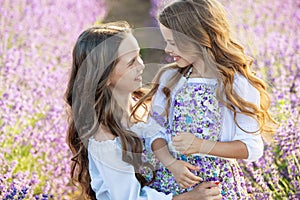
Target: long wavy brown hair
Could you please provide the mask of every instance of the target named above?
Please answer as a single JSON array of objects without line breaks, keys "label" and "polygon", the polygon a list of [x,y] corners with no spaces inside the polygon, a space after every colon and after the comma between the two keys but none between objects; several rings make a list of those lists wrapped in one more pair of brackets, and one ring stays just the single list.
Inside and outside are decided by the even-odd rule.
[{"label": "long wavy brown hair", "polygon": [[[159,14],[158,19],[159,23],[172,30],[174,39],[179,49],[185,52],[198,54],[203,60],[205,65],[214,67],[218,77],[217,97],[221,103],[234,112],[234,122],[241,128],[237,122],[236,117],[237,113],[241,113],[252,117],[257,120],[259,126],[259,130],[267,141],[269,140],[275,132],[274,128],[277,123],[272,117],[269,112],[270,103],[270,99],[266,89],[265,83],[254,74],[251,70],[253,59],[245,54],[243,47],[236,41],[232,37],[224,8],[217,0],[179,0],[165,7]],[[153,88],[148,94],[141,99],[141,102],[152,97],[156,93],[161,75],[167,70],[172,69],[178,69],[178,72],[168,82],[163,89],[167,99],[167,105],[165,115],[167,115],[170,104],[170,92],[184,73],[185,75],[191,66],[181,69],[175,64],[164,66],[157,74],[153,81]],[[242,75],[260,92],[260,108],[240,97],[233,88],[234,76],[237,72]],[[187,40],[200,51],[197,52],[191,52],[186,48]],[[185,35],[187,39],[182,39],[181,35]],[[254,133],[249,131],[243,130],[249,133]]]},{"label": "long wavy brown hair", "polygon": [[[73,50],[73,56],[72,67],[67,89],[65,95],[66,101],[69,107],[69,124],[67,132],[67,143],[73,155],[71,165],[71,176],[73,183],[78,184],[82,191],[80,199],[96,199],[95,194],[90,185],[91,178],[88,169],[89,164],[88,157],[88,139],[98,131],[100,124],[109,130],[114,135],[120,138],[122,146],[122,160],[134,166],[136,177],[143,187],[148,182],[139,172],[140,167],[147,165],[141,161],[142,143],[139,137],[134,133],[125,129],[122,125],[121,120],[124,112],[112,94],[112,92],[108,85],[109,76],[113,70],[118,60],[117,52],[121,42],[130,32],[130,28],[127,22],[115,22],[92,27],[84,31],[78,38]],[[137,93],[137,98],[142,94]]]}]

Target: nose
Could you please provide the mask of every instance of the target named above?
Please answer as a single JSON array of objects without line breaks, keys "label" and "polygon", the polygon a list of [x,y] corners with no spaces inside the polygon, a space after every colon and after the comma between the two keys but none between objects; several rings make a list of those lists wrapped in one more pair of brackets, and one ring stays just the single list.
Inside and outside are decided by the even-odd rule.
[{"label": "nose", "polygon": [[143,71],[145,68],[145,67],[144,63],[140,63],[139,68],[139,70]]},{"label": "nose", "polygon": [[165,52],[168,54],[174,53],[173,52],[173,51],[171,47],[170,47],[168,43],[165,48]]},{"label": "nose", "polygon": [[138,60],[139,64],[138,66],[138,70],[144,70],[145,66],[143,61],[139,56]]}]

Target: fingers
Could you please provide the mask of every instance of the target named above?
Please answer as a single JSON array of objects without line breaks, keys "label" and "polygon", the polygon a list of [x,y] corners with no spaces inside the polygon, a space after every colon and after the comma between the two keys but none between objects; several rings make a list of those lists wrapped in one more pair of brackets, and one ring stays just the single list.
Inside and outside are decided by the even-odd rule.
[{"label": "fingers", "polygon": [[182,168],[181,175],[175,180],[179,182],[177,183],[183,188],[188,188],[198,183],[202,180],[201,178],[193,174],[189,169],[193,169],[196,170],[199,168],[195,166],[194,166],[189,163],[183,161],[179,161],[177,162],[185,168]]},{"label": "fingers", "polygon": [[[172,144],[176,150],[177,151],[181,153],[181,154],[185,154],[185,155],[189,154],[189,146],[190,148],[191,144],[186,144],[182,141],[184,140],[178,139],[177,140],[173,140],[172,143]],[[178,137],[177,135],[176,137]]]},{"label": "fingers", "polygon": [[[200,182],[197,180],[196,181],[192,179],[188,178],[190,177],[186,177],[179,182],[177,183],[181,186],[179,187],[185,188],[189,188],[198,183]],[[199,178],[201,179],[200,176]]]},{"label": "fingers", "polygon": [[201,177],[199,177],[191,173],[187,175],[187,177],[191,184],[193,185],[197,183],[200,183],[198,182],[202,180]]},{"label": "fingers", "polygon": [[219,183],[220,182],[215,182],[211,181],[209,182],[205,182],[201,183],[198,187],[200,188],[204,188],[208,189],[213,187],[217,187]]},{"label": "fingers", "polygon": [[184,189],[189,188],[198,183],[198,182],[193,181],[189,179],[184,179],[186,180],[182,181],[179,183],[180,187],[184,188],[186,188]]},{"label": "fingers", "polygon": [[186,156],[185,152],[187,152],[187,148],[180,146],[176,146],[174,145],[176,151],[177,151],[182,154],[185,154]]},{"label": "fingers", "polygon": [[188,169],[193,170],[199,170],[200,168],[201,167],[197,166],[191,164],[187,162],[185,162],[185,165]]},{"label": "fingers", "polygon": [[172,137],[172,145],[176,148],[180,147],[181,146],[182,138],[181,140],[180,136],[174,136],[176,137]]},{"label": "fingers", "polygon": [[[186,174],[186,176],[189,180],[193,181],[194,185],[195,184],[202,180],[201,177],[197,176],[191,172],[189,170]],[[189,169],[194,170],[199,170],[199,167],[197,166],[191,165],[190,163],[186,163],[186,167]]]},{"label": "fingers", "polygon": [[186,155],[189,154],[196,152],[198,152],[199,147],[195,146],[195,139],[196,139],[195,135],[186,132],[178,133],[178,135],[173,137],[172,138],[172,144],[176,150],[177,151],[181,153]]},{"label": "fingers", "polygon": [[172,141],[173,143],[177,143],[182,141],[182,139],[181,135],[177,135],[177,136],[172,137]]},{"label": "fingers", "polygon": [[184,148],[179,147],[174,149],[179,152],[181,154],[185,155],[189,155],[193,153],[191,150]]},{"label": "fingers", "polygon": [[173,141],[177,142],[182,141],[186,138],[192,139],[194,136],[192,133],[184,132],[178,132],[176,136],[172,137],[172,141]]},{"label": "fingers", "polygon": [[175,150],[181,153],[182,154],[188,155],[187,154],[189,153],[186,153],[188,149],[179,141],[175,142],[172,142],[173,147],[174,145]]},{"label": "fingers", "polygon": [[208,197],[213,197],[210,199],[219,200],[217,199],[222,199],[222,194],[221,196],[220,189],[218,187],[219,181],[215,181],[217,182],[204,182],[197,186],[197,189],[200,191],[204,192],[204,194]]},{"label": "fingers", "polygon": [[193,185],[197,183],[202,180],[201,177],[197,176],[190,172],[186,173],[186,180],[189,180],[189,183],[193,184]]}]

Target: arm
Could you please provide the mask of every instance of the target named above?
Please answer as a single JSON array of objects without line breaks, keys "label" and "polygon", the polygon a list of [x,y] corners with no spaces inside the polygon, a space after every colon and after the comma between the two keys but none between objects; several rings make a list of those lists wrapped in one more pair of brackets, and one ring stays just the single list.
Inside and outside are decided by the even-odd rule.
[{"label": "arm", "polygon": [[[251,132],[255,132],[259,129],[257,121],[253,118],[244,114],[237,113],[236,119],[239,125],[238,127],[232,119],[234,125],[234,129],[229,133],[222,133],[224,134],[233,135],[229,140],[231,141],[217,142],[213,142],[211,141],[198,139],[187,133],[182,134],[173,138],[177,146],[177,150],[181,152],[190,153],[200,153],[223,157],[240,159],[244,159],[248,161],[254,161],[260,158],[263,154],[264,144],[261,136],[259,132],[255,133],[248,133],[243,130],[246,130]],[[258,91],[250,84],[246,78],[236,73],[234,83],[234,88],[238,95],[242,98],[254,104],[258,107],[260,106],[260,95]],[[226,124],[225,129],[226,131]]]},{"label": "arm", "polygon": [[[264,145],[262,137],[259,131],[259,126],[257,120],[244,114],[240,114],[238,113],[236,117],[237,121],[239,125],[238,127],[235,123],[235,128],[234,135],[232,140],[238,140],[242,142],[246,145],[248,153],[248,157],[244,160],[249,161],[255,161],[259,159],[263,154],[264,149]],[[234,89],[240,97],[253,104],[258,108],[260,108],[260,94],[258,90],[250,84],[248,80],[243,76],[237,73],[234,80]],[[249,131],[253,133],[244,132]]]},{"label": "arm", "polygon": [[[224,142],[217,142],[211,150],[209,154],[212,155],[220,157],[231,158],[240,159],[244,159],[248,158],[248,151],[246,146],[245,143],[242,142],[238,140],[234,141]],[[205,142],[207,141],[202,141]]]},{"label": "arm", "polygon": [[186,188],[190,187],[201,181],[201,178],[197,176],[190,172],[190,170],[198,170],[198,167],[194,166],[189,163],[183,161],[177,160],[170,154],[167,144],[165,140],[161,138],[157,138],[159,139],[154,140],[152,144],[152,150],[159,161],[171,171],[175,178],[177,182],[181,187]]},{"label": "arm", "polygon": [[207,154],[220,157],[231,158],[240,159],[244,159],[248,158],[248,151],[246,145],[242,142],[238,140],[234,141],[224,142],[218,142],[200,139],[195,137],[193,134],[184,132],[185,133],[180,133],[179,135],[174,137],[172,140],[174,146],[175,146],[176,150],[184,154],[195,154],[193,153]]},{"label": "arm", "polygon": [[[170,154],[167,145],[166,141],[160,138],[155,140],[152,144],[153,151],[154,153],[161,161],[165,166],[168,166],[168,168],[172,173],[177,171],[187,170],[187,174],[184,174],[183,179],[184,177],[182,185],[187,184],[187,182],[183,182],[186,180],[192,182],[192,185],[199,182],[200,177],[198,177],[191,173],[188,169],[189,168],[184,166],[181,162],[173,158]],[[212,182],[203,182],[197,186],[191,191],[173,197],[172,200],[198,200],[196,199],[203,200],[221,200],[222,196],[218,187],[217,188],[218,183]],[[197,168],[196,167],[185,162],[184,163],[188,164],[190,169],[194,168],[195,169]],[[182,170],[181,166],[183,166],[184,168]],[[191,176],[190,179],[186,177]],[[177,166],[176,162],[179,162]],[[193,177],[194,179],[195,182],[193,182]]]},{"label": "arm", "polygon": [[91,178],[91,185],[93,189],[96,194],[96,198],[100,200],[113,200],[111,199],[126,200],[130,199],[137,200],[156,200],[154,199],[171,200],[172,198],[172,194],[166,195],[153,189],[146,187],[141,188],[140,184],[136,178],[133,166],[127,163],[122,160],[122,153],[121,144],[116,142],[115,140],[110,140],[102,142],[98,142],[94,140],[90,140],[88,149],[89,155],[89,170]]},{"label": "arm", "polygon": [[219,190],[213,182],[206,183],[202,183],[193,190],[189,192],[172,197],[172,194],[166,195],[151,188],[146,186],[142,188],[135,176],[133,167],[129,164],[122,161],[121,154],[121,149],[120,145],[115,143],[115,140],[106,141],[100,143],[96,141],[90,140],[88,148],[89,156],[89,170],[91,178],[91,184],[92,188],[96,194],[96,198],[100,200],[110,200],[115,199],[122,200],[126,200],[130,199],[135,200],[172,200],[170,199],[179,200],[189,200],[193,199],[206,200],[221,199],[220,192]]}]

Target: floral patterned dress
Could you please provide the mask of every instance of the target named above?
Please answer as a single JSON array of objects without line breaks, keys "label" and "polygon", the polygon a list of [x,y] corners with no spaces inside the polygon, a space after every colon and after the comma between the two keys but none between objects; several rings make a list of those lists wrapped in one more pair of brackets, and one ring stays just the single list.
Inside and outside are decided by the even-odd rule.
[{"label": "floral patterned dress", "polygon": [[[177,132],[188,132],[193,133],[196,137],[207,140],[216,141],[220,141],[222,130],[222,117],[223,107],[216,98],[216,92],[217,80],[200,78],[187,78],[186,82],[176,94],[171,105],[173,110],[173,116],[170,116],[171,123],[167,126],[167,130],[166,134],[170,136],[175,136]],[[171,148],[170,151],[177,160],[182,160],[190,163],[196,166],[200,166],[200,170],[191,171],[196,175],[202,178],[203,181],[220,181],[219,185],[223,199],[229,200],[232,199],[247,199],[247,194],[245,182],[243,174],[238,164],[235,159],[230,159],[215,157],[207,155],[194,154],[186,156],[177,152]],[[161,164],[157,166],[155,181],[149,186],[166,194],[172,193],[175,195],[189,191],[193,188],[183,189],[177,184],[172,174],[167,168]]]}]

